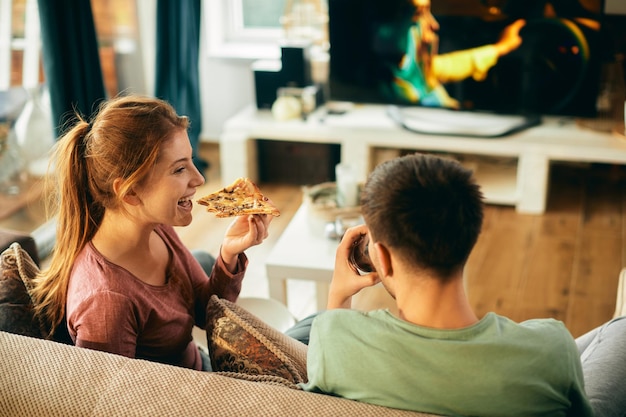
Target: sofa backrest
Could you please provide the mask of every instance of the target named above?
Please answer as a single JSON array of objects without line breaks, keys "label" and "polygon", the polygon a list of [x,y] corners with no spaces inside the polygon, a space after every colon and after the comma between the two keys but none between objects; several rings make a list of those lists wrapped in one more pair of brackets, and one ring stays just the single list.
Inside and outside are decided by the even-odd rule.
[{"label": "sofa backrest", "polygon": [[428,416],[430,415],[381,407],[325,395],[306,392],[268,383],[247,381],[212,373],[203,372],[100,352],[30,337],[0,332],[2,359],[0,378],[0,414],[27,416],[84,416],[112,415],[143,416],[167,415],[172,416],[206,415],[237,416],[257,415],[292,416]]}]

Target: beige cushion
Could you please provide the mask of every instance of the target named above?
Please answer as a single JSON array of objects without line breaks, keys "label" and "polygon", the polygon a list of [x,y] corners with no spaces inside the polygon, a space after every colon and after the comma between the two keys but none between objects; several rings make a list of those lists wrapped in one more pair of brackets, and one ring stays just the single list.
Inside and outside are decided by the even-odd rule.
[{"label": "beige cushion", "polygon": [[0,415],[19,416],[245,416],[351,417],[424,416],[426,414],[414,413],[263,383],[249,382],[209,372],[203,372],[76,347],[53,342],[0,332],[1,369],[0,376]]},{"label": "beige cushion", "polygon": [[261,375],[280,377],[294,384],[307,381],[306,367],[307,346],[300,342],[285,335],[234,303],[212,296],[207,306],[207,339],[213,370],[219,372],[231,372],[236,374]]}]

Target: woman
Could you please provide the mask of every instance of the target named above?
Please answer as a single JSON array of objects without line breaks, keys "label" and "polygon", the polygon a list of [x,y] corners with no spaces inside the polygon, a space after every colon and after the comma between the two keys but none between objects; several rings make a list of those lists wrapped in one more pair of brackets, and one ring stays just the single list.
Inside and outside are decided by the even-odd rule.
[{"label": "woman", "polygon": [[58,188],[58,238],[49,269],[39,276],[34,293],[38,314],[54,329],[66,322],[72,342],[78,346],[196,369],[210,368],[192,340],[193,325],[204,327],[206,305],[212,293],[234,302],[238,297],[247,263],[244,251],[267,238],[271,217],[259,215],[237,217],[227,231],[210,278],[178,237],[173,226],[188,226],[192,220],[192,201],[197,188],[205,181],[192,162],[192,150],[187,133],[189,121],[162,100],[127,95],[105,102],[92,122],[80,119],[60,140],[54,154],[54,163]]}]

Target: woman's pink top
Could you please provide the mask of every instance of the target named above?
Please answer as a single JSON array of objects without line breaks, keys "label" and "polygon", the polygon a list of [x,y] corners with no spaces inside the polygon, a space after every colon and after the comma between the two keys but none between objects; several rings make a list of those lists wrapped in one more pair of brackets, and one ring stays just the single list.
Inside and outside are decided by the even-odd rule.
[{"label": "woman's pink top", "polygon": [[242,280],[247,266],[247,259],[244,253],[240,255],[235,274],[230,274],[219,256],[209,278],[198,262],[183,244],[172,227],[160,226],[156,230],[167,246],[171,254],[170,272],[166,284],[162,286],[154,286],[145,283],[125,269],[109,261],[90,243],[81,251],[73,267],[68,288],[66,317],[69,333],[76,346],[99,350],[134,358],[140,358],[200,370],[203,364],[196,345],[192,339],[192,329],[194,324],[204,329],[206,318],[206,307],[210,296],[214,294],[234,302],[240,293]]}]

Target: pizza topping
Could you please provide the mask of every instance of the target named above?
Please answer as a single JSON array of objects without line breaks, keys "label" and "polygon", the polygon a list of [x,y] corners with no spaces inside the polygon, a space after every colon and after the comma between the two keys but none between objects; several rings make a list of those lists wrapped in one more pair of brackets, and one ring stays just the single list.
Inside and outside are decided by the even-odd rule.
[{"label": "pizza topping", "polygon": [[255,184],[247,178],[239,178],[229,186],[203,197],[197,201],[199,204],[207,206],[207,211],[211,212],[215,212],[217,217],[227,217],[252,214],[269,214],[275,216],[279,216],[280,212],[271,202],[268,198],[263,195]]}]

